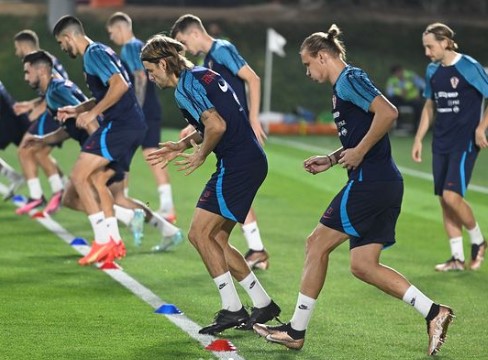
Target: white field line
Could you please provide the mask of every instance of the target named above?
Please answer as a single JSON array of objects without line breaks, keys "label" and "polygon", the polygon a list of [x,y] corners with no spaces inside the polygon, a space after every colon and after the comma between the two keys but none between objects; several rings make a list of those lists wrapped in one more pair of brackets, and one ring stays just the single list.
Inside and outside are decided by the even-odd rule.
[{"label": "white field line", "polygon": [[[273,137],[268,139],[268,142],[293,148],[305,151],[309,151],[320,154],[327,153],[333,151],[332,149],[323,148],[318,146],[306,144],[296,141]],[[411,176],[419,179],[428,180],[432,182],[433,178],[432,174],[428,173],[405,167],[398,167],[402,174]],[[476,185],[470,184],[468,187],[469,190],[480,193],[488,194],[488,188],[483,186]]]},{"label": "white field line", "polygon": [[[113,279],[126,288],[139,298],[151,306],[153,309],[157,309],[163,305],[168,303],[164,301],[155,294],[149,289],[141,284],[135,279],[126,273],[121,269],[100,269]],[[205,347],[213,342],[216,338],[209,335],[203,335],[198,333],[200,326],[183,314],[161,314],[191,337],[196,340]],[[89,246],[85,245],[71,245],[71,241],[76,238],[48,215],[44,217],[33,217],[37,221],[47,229],[56,235],[82,255],[86,255],[89,250]],[[223,360],[246,360],[238,354],[236,351],[212,351],[213,355],[218,359]],[[31,216],[37,211],[32,211]],[[102,264],[97,264],[99,268]],[[20,202],[15,204],[19,206]]]}]

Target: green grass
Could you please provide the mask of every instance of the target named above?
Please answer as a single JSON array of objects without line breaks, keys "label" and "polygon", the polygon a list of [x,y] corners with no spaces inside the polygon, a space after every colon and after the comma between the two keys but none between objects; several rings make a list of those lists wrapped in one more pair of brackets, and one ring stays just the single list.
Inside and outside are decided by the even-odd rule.
[{"label": "green grass", "polygon": [[[1,235],[0,243],[0,359],[211,359],[213,355],[163,317],[153,313],[153,309],[103,273],[91,267],[84,268],[77,265],[78,253],[30,218],[14,216],[14,205],[0,202]],[[308,330],[304,350],[293,352],[264,341],[251,333],[228,329],[223,335],[236,345],[241,356],[247,359],[297,360],[332,359],[426,359],[427,339],[424,320],[410,307],[353,278],[349,270],[348,246],[344,244],[333,253],[327,280]],[[433,265],[449,257],[448,245],[442,225],[438,200],[432,195],[432,182],[405,175],[405,198],[397,229],[397,245],[383,253],[382,262],[397,269],[434,300],[451,305],[458,315],[450,331],[448,341],[437,359],[486,359],[486,351],[482,340],[488,336],[486,321],[488,306],[486,302],[488,264],[478,272],[440,274],[433,271]],[[316,153],[286,146],[272,140],[266,146],[269,162],[269,174],[255,202],[262,237],[271,255],[269,271],[257,273],[266,290],[282,308],[282,320],[288,320],[293,313],[303,264],[305,240],[331,199],[346,181],[345,172],[337,167],[325,174],[311,176],[302,170],[302,160]],[[186,242],[170,253],[152,254],[148,249],[160,240],[155,230],[147,229],[141,249],[133,245],[127,228],[120,228],[128,246],[128,255],[121,263],[125,271],[166,301],[177,305],[187,316],[200,325],[206,325],[220,306],[219,296],[196,251]],[[179,225],[187,231],[196,200],[215,163],[211,156],[205,165],[187,178],[170,167]],[[153,178],[139,153],[132,164],[130,194],[157,207],[158,203]],[[54,219],[75,235],[90,239],[91,231],[86,216],[63,208]],[[430,172],[427,145],[423,164],[416,165],[409,159],[411,139],[393,138],[393,150],[400,166]],[[468,197],[483,230],[487,232],[488,203],[485,194],[470,192]],[[53,152],[64,170],[69,171],[78,152],[73,142]],[[294,137],[284,139],[330,149],[339,146],[335,137]],[[486,187],[487,156],[481,153],[472,182]],[[243,252],[247,247],[237,227],[230,240]],[[0,156],[16,167],[14,148],[9,148]],[[239,287],[244,304],[252,304]],[[175,131],[166,131],[164,137],[175,138]],[[467,240],[464,251],[469,252]]]}]

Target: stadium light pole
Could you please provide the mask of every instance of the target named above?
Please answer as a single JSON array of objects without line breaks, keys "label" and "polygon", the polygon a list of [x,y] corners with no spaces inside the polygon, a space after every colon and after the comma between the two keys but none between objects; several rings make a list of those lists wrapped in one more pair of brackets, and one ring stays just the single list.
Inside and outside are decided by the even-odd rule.
[{"label": "stadium light pole", "polygon": [[263,97],[263,113],[268,113],[271,109],[271,97],[272,75],[273,52],[280,56],[285,57],[284,46],[286,43],[286,39],[272,28],[267,28],[267,41],[266,45],[265,66],[265,75]]}]

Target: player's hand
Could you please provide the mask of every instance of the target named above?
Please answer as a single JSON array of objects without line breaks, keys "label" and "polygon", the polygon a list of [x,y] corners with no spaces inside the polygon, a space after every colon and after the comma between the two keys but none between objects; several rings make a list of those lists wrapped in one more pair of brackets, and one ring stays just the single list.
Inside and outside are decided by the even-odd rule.
[{"label": "player's hand", "polygon": [[309,158],[304,161],[304,169],[308,172],[314,175],[327,170],[332,167],[332,165],[328,157],[326,156],[320,156],[316,155]]},{"label": "player's hand", "polygon": [[195,130],[195,129],[192,125],[188,125],[180,131],[179,138],[182,139],[193,133]]},{"label": "player's hand", "polygon": [[363,160],[364,156],[361,152],[356,149],[358,148],[350,148],[342,151],[339,158],[338,162],[342,167],[347,169],[348,170],[353,170],[357,168]]},{"label": "player's hand", "polygon": [[420,163],[422,160],[421,156],[422,154],[422,142],[419,140],[415,139],[412,147],[412,151],[411,154],[413,161]]},{"label": "player's hand", "polygon": [[14,103],[13,108],[14,113],[18,116],[22,114],[28,113],[28,112],[32,111],[33,107],[33,104],[29,101],[21,101],[23,102],[18,102]]},{"label": "player's hand", "polygon": [[67,119],[71,118],[75,118],[77,115],[76,107],[74,106],[66,106],[58,109],[56,117],[62,123],[64,123]]},{"label": "player's hand", "polygon": [[31,135],[33,136],[26,137],[22,142],[22,148],[33,148],[42,147],[42,146],[44,143],[43,138],[37,135]]},{"label": "player's hand", "polygon": [[477,128],[475,134],[475,139],[476,145],[483,149],[488,147],[488,143],[485,129],[481,128]]},{"label": "player's hand", "polygon": [[260,122],[258,121],[253,121],[255,122],[251,122],[251,125],[256,137],[262,147],[264,144],[267,138],[267,136]]},{"label": "player's hand", "polygon": [[179,142],[168,141],[164,143],[159,143],[160,149],[150,152],[146,157],[146,161],[152,166],[156,165],[161,164],[161,168],[165,167],[183,151],[185,150],[184,143],[183,145]]},{"label": "player's hand", "polygon": [[200,151],[200,147],[194,140],[190,140],[191,144],[193,148],[193,152],[189,154],[187,153],[181,153],[177,155],[184,158],[181,160],[175,161],[175,165],[179,165],[178,171],[185,171],[185,176],[190,174],[204,163],[206,158]]},{"label": "player's hand", "polygon": [[93,115],[90,111],[86,112],[83,112],[78,115],[76,119],[76,126],[79,128],[85,129],[86,130],[90,128],[90,123],[97,120],[96,119],[97,117]]}]

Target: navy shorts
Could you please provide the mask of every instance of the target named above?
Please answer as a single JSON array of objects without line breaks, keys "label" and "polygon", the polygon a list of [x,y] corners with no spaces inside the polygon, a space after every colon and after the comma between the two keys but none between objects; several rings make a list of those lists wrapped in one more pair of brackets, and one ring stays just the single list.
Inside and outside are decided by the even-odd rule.
[{"label": "navy shorts", "polygon": [[112,121],[106,124],[102,124],[85,142],[82,147],[82,152],[89,153],[103,157],[111,162],[116,162],[121,171],[129,172],[130,164],[135,152],[140,145],[145,134],[146,127],[128,127],[123,125],[119,125],[116,121]]},{"label": "navy shorts", "polygon": [[56,121],[50,113],[49,111],[46,111],[40,115],[36,120],[32,122],[31,126],[29,128],[28,132],[34,135],[44,136],[45,135],[55,131],[60,128],[60,122]]},{"label": "navy shorts", "polygon": [[12,143],[18,146],[31,124],[27,116],[23,115],[17,116],[3,112],[0,115],[0,149],[5,149]]},{"label": "navy shorts", "polygon": [[266,177],[268,168],[266,157],[264,155],[255,161],[247,163],[243,165],[238,163],[234,164],[224,159],[220,160],[217,167],[217,171],[213,174],[207,183],[197,203],[197,207],[219,215],[227,219],[241,223],[244,223],[255,196],[260,186]]},{"label": "navy shorts", "polygon": [[159,148],[159,144],[161,140],[161,123],[160,119],[152,119],[146,118],[146,124],[148,128],[144,138],[141,145],[142,149],[151,148]]},{"label": "navy shorts", "polygon": [[320,219],[320,223],[350,236],[350,249],[372,243],[379,243],[386,247],[393,245],[395,241],[395,229],[397,220],[400,213],[403,195],[403,181],[375,182],[367,182],[349,181],[345,187],[334,198]]},{"label": "navy shorts", "polygon": [[456,152],[448,154],[433,154],[432,164],[433,168],[434,186],[434,191],[435,195],[442,196],[444,190],[449,190],[457,193],[464,197],[471,177],[478,154],[479,148],[473,146],[469,146],[468,150],[461,152]]}]

